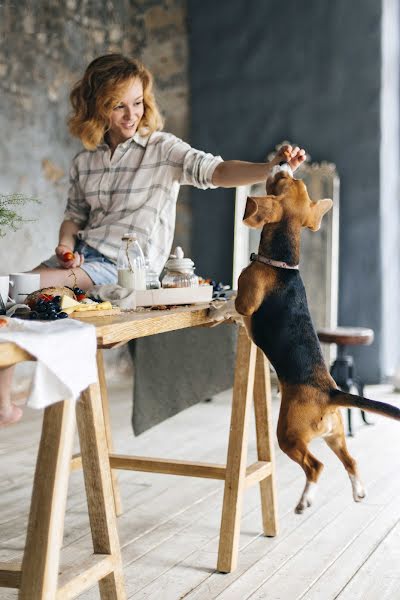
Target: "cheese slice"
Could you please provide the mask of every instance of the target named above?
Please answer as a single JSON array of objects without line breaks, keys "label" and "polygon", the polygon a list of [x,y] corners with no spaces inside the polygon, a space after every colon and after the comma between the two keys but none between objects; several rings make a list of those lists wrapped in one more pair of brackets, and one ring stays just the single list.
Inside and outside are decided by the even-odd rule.
[{"label": "cheese slice", "polygon": [[78,302],[72,298],[66,295],[63,295],[61,298],[60,308],[62,310],[68,307],[71,307],[79,305],[79,302]]},{"label": "cheese slice", "polygon": [[67,306],[66,308],[62,309],[62,311],[68,314],[75,312],[95,311],[108,310],[112,309],[112,304],[108,301],[100,303],[96,303],[95,305],[91,304],[77,303],[71,306]]}]

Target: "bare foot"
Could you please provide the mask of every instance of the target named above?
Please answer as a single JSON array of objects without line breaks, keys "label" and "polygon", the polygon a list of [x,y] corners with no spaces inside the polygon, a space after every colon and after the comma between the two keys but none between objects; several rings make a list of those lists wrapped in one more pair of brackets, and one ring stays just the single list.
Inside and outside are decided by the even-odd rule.
[{"label": "bare foot", "polygon": [[17,423],[21,418],[24,411],[20,408],[13,404],[11,404],[9,408],[0,410],[0,428],[6,426],[11,425]]}]

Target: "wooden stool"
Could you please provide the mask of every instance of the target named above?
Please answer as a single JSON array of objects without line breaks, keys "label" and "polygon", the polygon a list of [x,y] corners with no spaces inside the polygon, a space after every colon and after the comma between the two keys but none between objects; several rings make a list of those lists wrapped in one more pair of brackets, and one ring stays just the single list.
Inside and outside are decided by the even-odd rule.
[{"label": "wooden stool", "polygon": [[[113,470],[118,469],[218,479],[224,481],[224,493],[217,570],[225,573],[232,572],[237,566],[241,515],[244,490],[252,485],[259,483],[260,487],[263,530],[265,536],[276,536],[278,528],[276,506],[275,476],[269,364],[264,355],[250,340],[244,328],[240,326],[238,338],[227,461],[226,465],[157,458],[117,455],[113,453],[106,384],[103,361],[99,350],[98,364],[105,424],[108,429],[107,439],[109,444],[110,464]],[[247,425],[251,402],[254,398],[258,461],[246,467],[247,451]],[[114,496],[117,514],[121,512],[117,480],[113,478]],[[75,456],[73,462],[73,468],[79,468],[79,457]]]},{"label": "wooden stool", "polygon": [[[346,346],[370,345],[374,338],[374,333],[372,329],[351,327],[338,327],[334,329],[319,329],[317,333],[319,340],[324,343],[333,343],[337,345],[337,356],[330,369],[331,374],[340,389],[345,392],[349,392],[353,386],[357,389],[358,395],[364,396],[364,384],[359,378],[355,376],[355,369],[354,360],[351,355],[346,354]],[[348,421],[348,435],[353,436],[351,407],[347,409]],[[372,425],[367,419],[364,411],[361,410],[362,419],[366,425]]]}]

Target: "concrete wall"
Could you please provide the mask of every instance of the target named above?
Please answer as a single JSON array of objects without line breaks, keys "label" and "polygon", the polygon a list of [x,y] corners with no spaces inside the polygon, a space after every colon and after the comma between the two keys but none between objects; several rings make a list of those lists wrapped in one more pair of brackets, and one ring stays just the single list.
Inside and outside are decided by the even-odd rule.
[{"label": "concrete wall", "polygon": [[[192,103],[191,141],[193,145],[221,154],[223,158],[261,161],[276,144],[286,138],[304,146],[315,161],[326,160],[336,163],[341,180],[340,267],[339,321],[342,325],[369,326],[375,330],[376,338],[373,346],[354,351],[362,376],[368,381],[378,381],[387,370],[383,360],[383,322],[382,249],[385,245],[381,224],[380,180],[381,94],[381,26],[382,8],[380,0],[335,1],[319,0],[277,2],[269,1],[250,3],[244,0],[221,2],[188,0],[190,42],[190,68]],[[201,270],[229,282],[231,277],[233,194],[228,189],[193,194],[193,249]],[[398,349],[399,329],[392,331]],[[203,252],[206,238],[207,253]],[[398,252],[393,261],[399,261]]]},{"label": "concrete wall", "polygon": [[[69,136],[65,123],[69,110],[69,93],[71,86],[82,74],[88,63],[98,55],[114,51],[140,57],[155,75],[158,100],[166,119],[166,129],[182,137],[187,138],[188,110],[187,41],[185,4],[184,0],[140,1],[119,0],[91,2],[84,0],[65,0],[11,1],[0,2],[0,86],[1,102],[0,125],[0,192],[5,193],[17,191],[36,196],[43,202],[40,206],[26,209],[23,214],[37,221],[26,225],[17,233],[10,233],[0,240],[1,273],[31,269],[51,254],[58,240],[58,230],[65,204],[70,160],[80,148],[80,143]],[[185,246],[189,246],[190,222],[189,206],[183,199],[179,205],[177,220],[177,239]]]}]

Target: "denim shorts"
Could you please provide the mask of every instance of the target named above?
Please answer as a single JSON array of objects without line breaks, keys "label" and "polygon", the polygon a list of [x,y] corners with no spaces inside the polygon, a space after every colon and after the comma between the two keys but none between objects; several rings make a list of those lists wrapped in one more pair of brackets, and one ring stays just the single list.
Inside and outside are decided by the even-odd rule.
[{"label": "denim shorts", "polygon": [[[95,285],[116,284],[118,279],[117,268],[114,263],[99,252],[82,241],[78,241],[75,247],[75,251],[84,256],[84,263],[79,267],[84,270],[91,279]],[[53,255],[50,259],[41,262],[46,266],[52,268],[61,268],[56,255]]]}]

